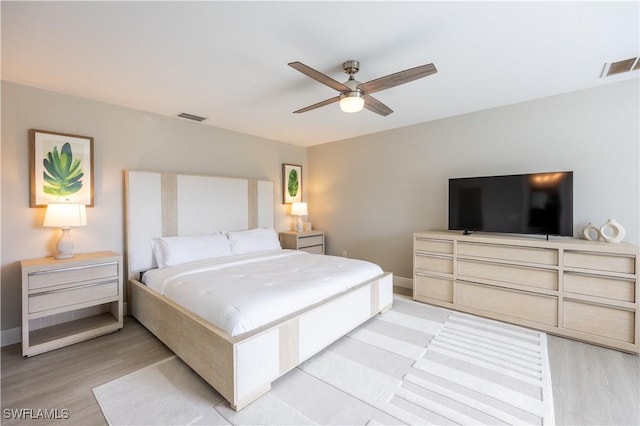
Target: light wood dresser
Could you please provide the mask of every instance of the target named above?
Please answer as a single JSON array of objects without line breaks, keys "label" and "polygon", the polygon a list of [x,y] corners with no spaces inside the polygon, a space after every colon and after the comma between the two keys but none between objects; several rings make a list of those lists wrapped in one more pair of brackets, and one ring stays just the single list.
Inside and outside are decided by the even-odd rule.
[{"label": "light wood dresser", "polygon": [[123,325],[123,301],[122,256],[112,252],[96,252],[98,253],[77,254],[74,258],[57,260],[51,257],[21,261],[22,279],[22,347],[24,356],[30,356],[58,348],[121,329]]},{"label": "light wood dresser", "polygon": [[279,233],[280,244],[283,249],[289,249],[300,250],[315,254],[325,254],[324,233],[325,232],[313,230],[311,231],[295,232],[297,231],[283,232]]},{"label": "light wood dresser", "polygon": [[530,327],[563,336],[629,352],[640,352],[639,339],[640,334],[638,285],[639,249],[627,243],[608,243],[556,237],[548,241],[542,238],[512,237],[483,234],[464,235],[460,232],[430,231],[414,233],[414,273],[413,296],[415,300]]}]

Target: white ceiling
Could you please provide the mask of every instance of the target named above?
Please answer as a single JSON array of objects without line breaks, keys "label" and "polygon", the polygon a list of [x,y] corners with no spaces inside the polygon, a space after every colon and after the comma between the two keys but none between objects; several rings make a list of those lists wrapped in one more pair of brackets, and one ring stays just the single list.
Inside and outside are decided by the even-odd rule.
[{"label": "white ceiling", "polygon": [[[604,63],[626,59],[640,54],[639,2],[587,1],[557,2],[226,2],[2,2],[2,79],[9,81],[170,116],[183,112],[209,117],[202,124],[304,146],[349,138],[465,113],[639,77],[637,71],[600,79]],[[356,114],[341,113],[337,104],[297,115],[291,112],[338,94],[286,65],[297,60],[340,81],[346,81],[340,64],[350,58],[362,62],[357,79],[363,82],[414,66],[434,62],[439,73],[374,95],[395,111],[385,118],[366,110]]]}]

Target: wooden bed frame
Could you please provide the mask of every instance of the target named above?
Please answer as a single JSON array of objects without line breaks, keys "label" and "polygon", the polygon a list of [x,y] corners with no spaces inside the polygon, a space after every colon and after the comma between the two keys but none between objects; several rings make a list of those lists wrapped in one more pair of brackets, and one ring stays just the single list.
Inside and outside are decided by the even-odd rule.
[{"label": "wooden bed frame", "polygon": [[155,267],[150,242],[153,237],[179,235],[199,235],[221,231],[229,231],[274,226],[274,187],[271,181],[143,171],[125,171],[127,243],[127,267],[130,291],[129,304],[132,315],[154,334],[225,398],[234,410],[239,410],[268,391],[272,382],[372,317],[389,309],[392,304],[392,274],[386,273],[357,285],[351,289],[247,333],[233,337],[165,297],[149,289],[139,281],[140,273]]}]

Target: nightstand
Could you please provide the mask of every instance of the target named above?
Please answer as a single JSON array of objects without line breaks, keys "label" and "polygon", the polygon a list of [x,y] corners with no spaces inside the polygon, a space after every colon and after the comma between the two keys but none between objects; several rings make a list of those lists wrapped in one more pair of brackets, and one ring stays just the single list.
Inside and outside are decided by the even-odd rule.
[{"label": "nightstand", "polygon": [[119,330],[123,327],[123,299],[122,256],[116,253],[106,251],[94,253],[78,254],[74,258],[58,260],[52,257],[21,261],[22,281],[22,340],[23,356],[31,356]]},{"label": "nightstand", "polygon": [[298,232],[294,231],[286,232],[280,232],[279,235],[280,244],[283,249],[289,249],[300,250],[315,254],[324,254],[325,250],[324,239],[324,232],[313,230],[309,231]]}]

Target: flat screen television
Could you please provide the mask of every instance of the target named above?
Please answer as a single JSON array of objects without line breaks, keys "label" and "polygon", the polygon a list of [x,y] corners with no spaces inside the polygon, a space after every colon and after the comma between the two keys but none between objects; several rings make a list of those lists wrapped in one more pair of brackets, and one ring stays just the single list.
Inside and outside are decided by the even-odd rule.
[{"label": "flat screen television", "polygon": [[449,179],[449,230],[461,230],[467,233],[478,231],[485,232],[573,236],[573,171],[480,177],[456,178]]}]

